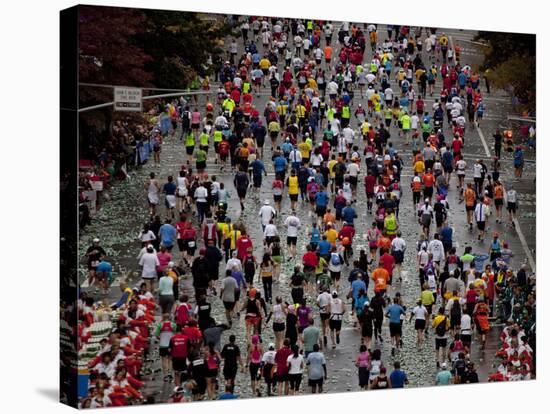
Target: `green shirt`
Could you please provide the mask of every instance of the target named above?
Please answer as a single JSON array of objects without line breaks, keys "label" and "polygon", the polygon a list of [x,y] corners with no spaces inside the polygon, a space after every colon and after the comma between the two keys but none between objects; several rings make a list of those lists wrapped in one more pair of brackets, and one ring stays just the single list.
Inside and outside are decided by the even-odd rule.
[{"label": "green shirt", "polygon": [[209,144],[209,135],[205,133],[201,133],[199,137],[200,142],[199,140],[201,146],[208,146]]},{"label": "green shirt", "polygon": [[422,131],[425,132],[429,133],[431,131],[431,127],[429,123],[423,123],[422,126]]},{"label": "green shirt", "polygon": [[404,114],[401,119],[402,125],[403,130],[409,130],[411,126],[411,120],[409,115],[405,114]]},{"label": "green shirt", "polygon": [[349,119],[350,117],[350,110],[349,106],[345,105],[347,106],[343,106],[342,111],[342,118]]},{"label": "green shirt", "polygon": [[436,379],[436,384],[439,385],[449,385],[451,382],[452,375],[450,371],[446,370],[442,370],[437,374]]},{"label": "green shirt", "polygon": [[185,146],[187,147],[191,147],[195,146],[195,139],[193,133],[189,133],[191,134],[188,134],[185,140]]},{"label": "green shirt", "polygon": [[392,117],[392,110],[389,108],[388,108],[384,110],[384,115],[385,119],[391,119]]},{"label": "green shirt", "polygon": [[206,161],[206,157],[207,155],[205,151],[201,149],[199,149],[196,153],[196,160],[197,162],[201,162]]},{"label": "green shirt", "polygon": [[221,142],[223,138],[223,135],[222,131],[218,131],[217,129],[214,133],[214,142]]},{"label": "green shirt", "polygon": [[319,341],[320,333],[320,329],[314,326],[308,326],[308,327],[304,329],[303,333],[304,349],[307,352],[312,352],[313,350],[313,346],[316,342],[318,345]]}]

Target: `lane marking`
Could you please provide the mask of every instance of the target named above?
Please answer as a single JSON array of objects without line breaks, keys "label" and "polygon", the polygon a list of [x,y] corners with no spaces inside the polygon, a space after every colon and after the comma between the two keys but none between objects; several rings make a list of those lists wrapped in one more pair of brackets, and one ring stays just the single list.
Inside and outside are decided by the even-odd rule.
[{"label": "lane marking", "polygon": [[[521,228],[520,224],[517,218],[514,218],[513,223],[514,223],[514,227],[526,256],[532,271],[536,273],[536,264]],[[507,193],[506,189],[503,184],[504,194],[504,199],[507,204]]]},{"label": "lane marking", "polygon": [[490,152],[486,141],[484,135],[482,131],[476,123],[476,129],[480,138],[485,151],[487,157],[491,157],[491,153]]}]

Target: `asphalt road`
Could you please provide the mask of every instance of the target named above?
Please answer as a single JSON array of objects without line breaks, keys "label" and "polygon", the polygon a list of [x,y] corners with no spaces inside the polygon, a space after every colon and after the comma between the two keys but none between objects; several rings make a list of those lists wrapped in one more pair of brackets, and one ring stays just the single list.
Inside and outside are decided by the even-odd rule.
[{"label": "asphalt road", "polygon": [[[154,171],[162,179],[177,172],[186,159],[183,145],[176,139],[169,139],[163,144],[161,167],[149,164],[131,174],[131,178],[124,183],[117,184],[110,192],[111,199],[107,201],[94,222],[81,237],[81,245],[84,250],[92,237],[100,237],[118,276],[128,270],[135,270],[131,282],[138,283],[139,268],[135,259],[140,245],[134,240],[147,216],[146,200],[142,185],[149,172]],[[528,261],[528,254],[535,258],[535,162],[527,162],[523,180],[514,182],[512,160],[507,155],[502,164],[502,178],[506,188],[513,183],[519,194],[519,222],[515,229],[491,220],[489,232],[498,231],[514,252],[513,267]],[[404,263],[403,282],[392,286],[390,296],[400,291],[408,308],[412,309],[420,291],[416,274],[416,254],[415,245],[420,230],[415,217],[415,209],[408,184],[411,174],[411,151],[398,136],[397,128],[391,126],[391,140],[404,159],[406,167],[403,172],[403,191],[400,213],[400,227],[408,246]],[[404,323],[404,347],[393,359],[390,354],[388,322],[384,326],[384,343],[380,345],[385,365],[391,367],[393,360],[399,360],[404,370],[408,373],[411,387],[433,385],[437,371],[434,358],[433,336],[430,336],[423,349],[416,349],[414,324]],[[466,131],[464,150],[469,167],[468,176],[472,176],[471,167],[476,157],[488,160],[492,157],[492,134],[495,128],[506,123],[506,116],[514,114],[510,99],[501,91],[494,91],[489,95],[483,94],[487,109],[480,129],[470,128]],[[328,363],[328,383],[323,392],[337,392],[358,390],[356,369],[353,364],[360,342],[360,335],[347,314],[342,334],[342,344],[335,350],[329,349],[325,351]],[[250,194],[240,219],[246,223],[254,241],[256,257],[261,257],[263,250],[258,210],[263,199],[272,200],[271,185],[273,168],[270,162],[270,145],[266,145],[264,158],[269,174],[266,178],[259,194]],[[468,232],[463,204],[459,204],[456,189],[456,176],[452,177],[448,199],[450,204],[449,221],[455,232],[454,238],[459,253],[467,245],[472,245],[475,252],[488,252],[489,242],[477,243],[476,234]],[[477,65],[483,61],[482,51],[472,40],[476,33],[469,31],[445,30],[463,49],[461,62]],[[486,381],[498,342],[499,326],[492,328],[486,351],[480,352],[477,346],[473,347],[472,358],[476,363],[481,381]],[[366,211],[366,200],[363,188],[359,186],[356,208],[359,218],[356,225],[357,233],[355,245],[357,249],[366,246],[365,232],[373,219]],[[162,375],[157,372],[147,377],[146,394],[155,394],[158,401],[164,401],[169,395],[173,386],[162,381]],[[312,225],[308,207],[300,206],[298,214],[305,228],[299,236],[298,257],[304,252],[307,241],[307,228]],[[287,282],[294,263],[289,260],[284,263],[280,283],[274,285],[274,293],[289,297]],[[213,161],[213,150],[211,146],[207,171],[210,175],[214,174],[231,190],[233,177],[230,172],[221,173]],[[229,333],[236,333],[241,350],[245,349],[243,321],[234,324],[232,329],[224,334],[222,342],[226,342]],[[248,374],[237,374],[237,393],[249,398]],[[236,221],[240,211],[236,193],[229,204],[229,215]],[[215,319],[224,321],[222,303],[216,297],[213,301]],[[282,223],[290,210],[288,197],[284,196],[281,216],[277,220]],[[255,105],[263,109],[267,100],[267,93],[255,98]],[[161,367],[157,360],[149,364],[155,372]],[[362,103],[366,107],[367,101],[356,96],[354,104]],[[386,33],[384,26],[379,26],[379,39]],[[112,300],[118,295],[115,286],[108,300]],[[368,49],[364,61],[370,61],[372,54]],[[526,158],[534,160],[535,155],[528,151]],[[269,342],[272,332],[264,336],[264,342]],[[451,137],[450,130],[445,126],[445,137]],[[427,108],[431,107],[433,100],[427,97]],[[280,234],[285,235],[285,230],[279,226]],[[391,88],[398,90],[393,79]],[[435,91],[440,91],[439,79]],[[372,296],[372,282],[368,294]],[[342,291],[347,292],[346,281]],[[428,58],[424,56],[423,60],[428,65]],[[348,274],[344,271],[344,281]],[[243,45],[239,42],[240,52]]]}]

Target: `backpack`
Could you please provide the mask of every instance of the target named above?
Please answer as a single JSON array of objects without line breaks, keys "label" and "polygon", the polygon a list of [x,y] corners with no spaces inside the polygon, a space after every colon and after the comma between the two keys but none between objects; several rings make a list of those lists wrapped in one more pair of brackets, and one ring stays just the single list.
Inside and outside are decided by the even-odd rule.
[{"label": "backpack", "polygon": [[182,127],[184,129],[188,129],[190,125],[189,115],[189,111],[185,111],[187,110],[183,111],[181,115]]},{"label": "backpack", "polygon": [[337,266],[339,266],[341,263],[340,257],[337,253],[333,253],[332,255],[331,253],[331,258],[330,260],[332,265]]},{"label": "backpack", "polygon": [[445,335],[446,331],[446,325],[447,319],[446,317],[436,326],[435,331],[436,335],[440,336],[441,337]]}]

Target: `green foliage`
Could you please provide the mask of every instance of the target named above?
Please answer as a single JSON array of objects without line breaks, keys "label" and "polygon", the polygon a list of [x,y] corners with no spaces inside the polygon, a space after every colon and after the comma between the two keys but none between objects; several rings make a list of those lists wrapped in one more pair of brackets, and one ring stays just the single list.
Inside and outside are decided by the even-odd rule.
[{"label": "green foliage", "polygon": [[490,32],[480,31],[476,39],[485,41],[488,45],[485,51],[485,59],[481,69],[485,70],[490,81],[498,88],[509,90],[518,100],[521,105],[530,112],[534,113],[536,106],[536,35],[528,34],[512,33]]}]

